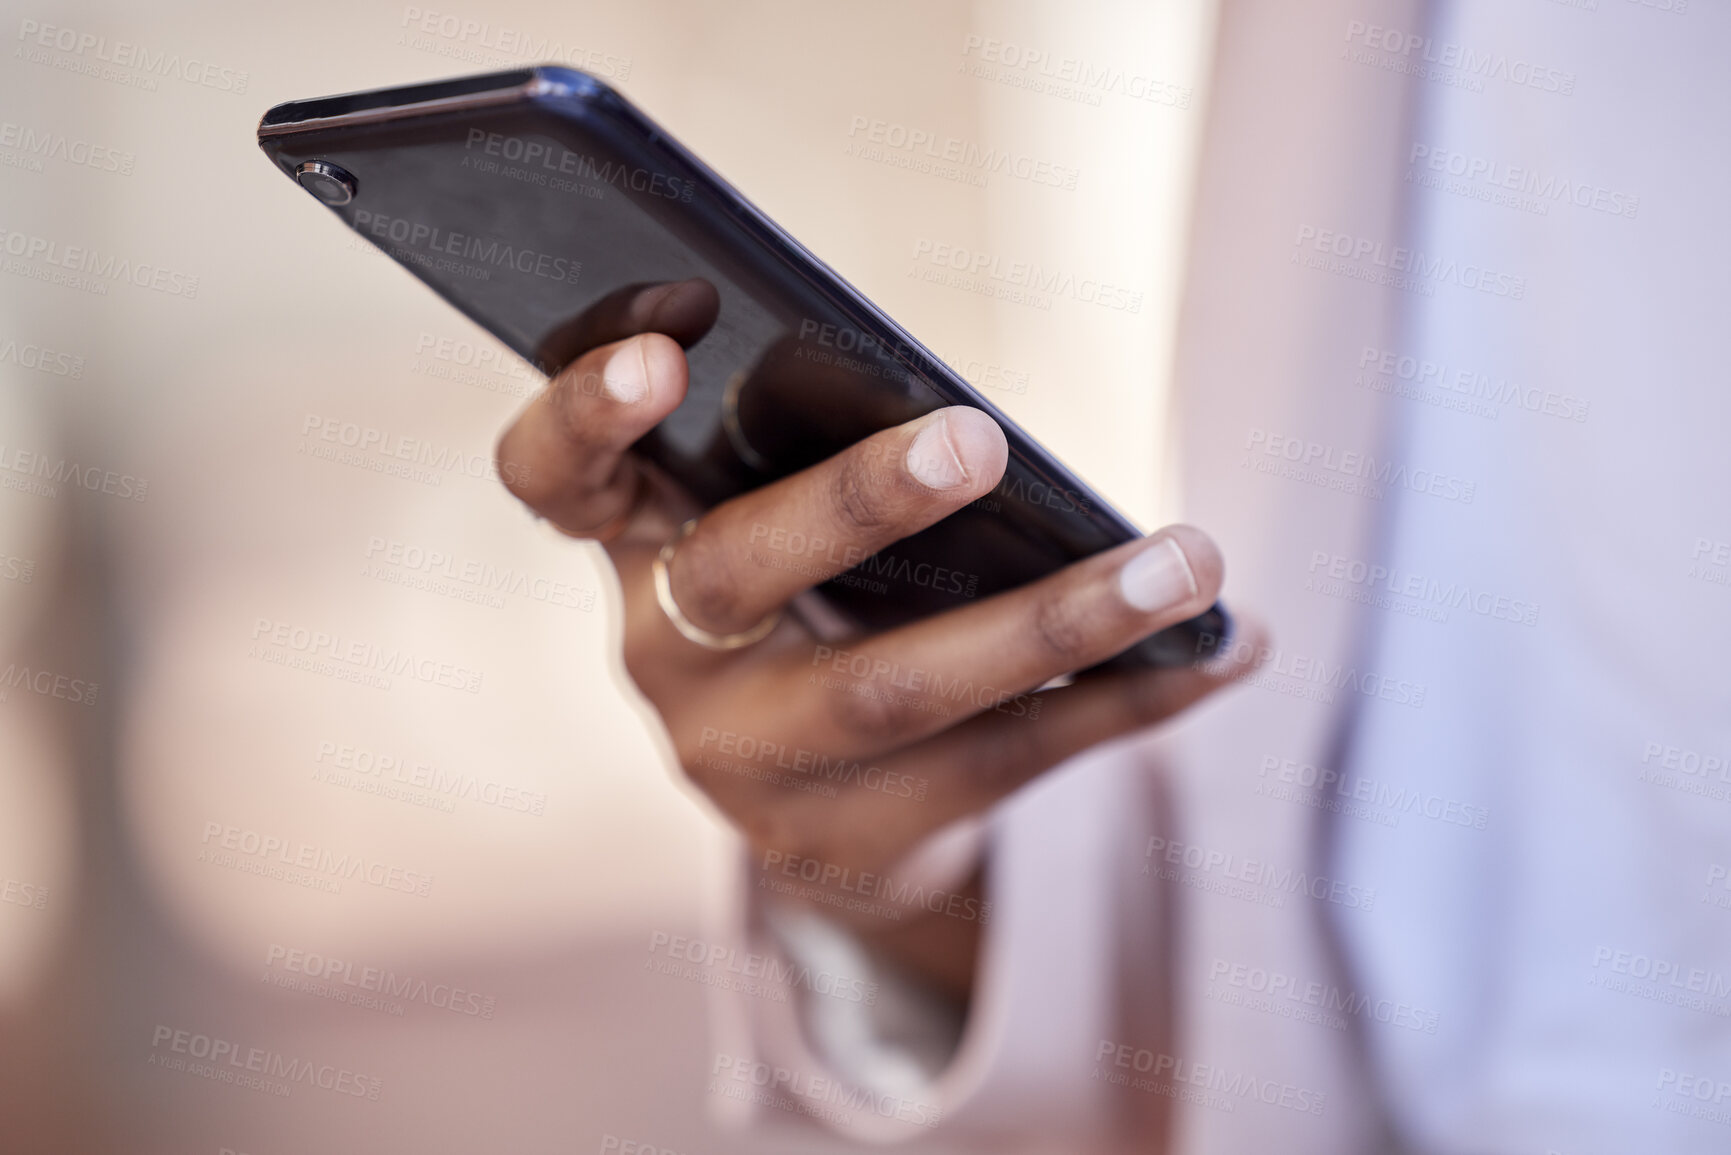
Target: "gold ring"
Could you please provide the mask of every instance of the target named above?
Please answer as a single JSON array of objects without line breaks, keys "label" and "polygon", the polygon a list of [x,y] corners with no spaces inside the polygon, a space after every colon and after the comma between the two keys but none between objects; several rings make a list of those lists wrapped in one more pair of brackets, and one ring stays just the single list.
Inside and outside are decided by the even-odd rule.
[{"label": "gold ring", "polygon": [[662,546],[652,565],[657,602],[665,615],[686,640],[715,651],[730,651],[756,643],[769,634],[780,621],[781,611],[774,611],[746,631],[725,635],[716,634],[693,623],[677,605],[671,589],[670,564],[679,543],[691,533],[697,524],[697,518],[685,522],[671,539]]}]

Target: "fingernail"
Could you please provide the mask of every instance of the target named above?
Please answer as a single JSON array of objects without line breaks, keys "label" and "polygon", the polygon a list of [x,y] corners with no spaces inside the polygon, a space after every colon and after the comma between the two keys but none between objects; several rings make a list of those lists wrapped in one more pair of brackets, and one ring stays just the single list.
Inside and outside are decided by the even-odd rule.
[{"label": "fingernail", "polygon": [[1188,560],[1176,541],[1168,536],[1129,559],[1119,572],[1119,585],[1124,600],[1134,609],[1144,612],[1152,612],[1172,606],[1194,596],[1199,591]]},{"label": "fingernail", "polygon": [[956,487],[966,482],[967,474],[950,436],[948,412],[939,412],[932,417],[916,436],[907,450],[906,466],[911,476],[930,489],[943,490]]},{"label": "fingernail", "polygon": [[603,386],[606,393],[615,400],[629,405],[640,400],[648,393],[648,374],[642,339],[633,339],[620,346],[607,362],[602,370]]}]

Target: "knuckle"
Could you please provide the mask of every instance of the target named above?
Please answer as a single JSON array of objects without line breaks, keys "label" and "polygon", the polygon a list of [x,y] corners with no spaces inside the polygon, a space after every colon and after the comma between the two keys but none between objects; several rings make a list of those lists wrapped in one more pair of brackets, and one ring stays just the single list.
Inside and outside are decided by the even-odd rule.
[{"label": "knuckle", "polygon": [[846,531],[868,533],[883,529],[894,521],[894,503],[887,494],[875,471],[868,462],[854,456],[844,462],[831,483],[830,502],[839,526]]},{"label": "knuckle", "polygon": [[875,680],[864,680],[851,687],[833,693],[827,709],[830,722],[849,743],[864,746],[874,750],[904,741],[917,726],[916,711],[899,695],[878,685]]},{"label": "knuckle", "polygon": [[1033,608],[1033,633],[1044,656],[1051,659],[1063,670],[1074,669],[1090,656],[1090,635],[1085,614],[1065,588],[1043,594]]}]

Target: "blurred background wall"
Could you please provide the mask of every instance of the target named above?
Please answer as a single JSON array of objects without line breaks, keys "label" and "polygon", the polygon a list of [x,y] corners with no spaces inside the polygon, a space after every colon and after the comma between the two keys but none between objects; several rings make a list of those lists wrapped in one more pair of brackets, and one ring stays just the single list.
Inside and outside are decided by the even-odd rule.
[{"label": "blurred background wall", "polygon": [[[713,814],[679,779],[653,716],[624,681],[616,659],[615,592],[599,554],[535,524],[486,473],[494,437],[539,383],[498,346],[280,178],[254,146],[256,120],[274,102],[556,59],[607,78],[978,385],[1123,509],[1150,526],[1172,514],[1158,454],[1213,11],[1208,0],[1108,3],[530,2],[24,3],[5,15],[0,88],[0,647],[0,1150],[111,1152],[583,1151],[625,1138],[681,1153],[818,1149],[809,1138],[732,1135],[708,1121],[703,1079],[708,1057],[703,986],[644,970],[654,935],[722,936],[732,914],[735,846]],[[911,276],[921,241],[1056,267],[1142,294],[1134,313],[1067,301],[1008,303]],[[347,1070],[377,1097],[297,1086],[285,1097],[162,1066],[178,1030]],[[425,441],[463,464],[430,483],[318,458],[316,431],[334,421]],[[998,174],[957,179],[904,164],[900,130],[1021,152],[1071,174],[1065,188]],[[282,663],[311,634],[416,654],[462,671],[463,688]],[[364,860],[364,875],[310,885],[255,870],[271,843]],[[154,270],[142,283],[65,276],[75,246]],[[347,979],[388,970],[409,995],[356,1004],[329,997]],[[1042,76],[1066,57],[1134,80],[1107,89]],[[125,45],[199,64],[196,80],[139,66]],[[513,576],[502,593],[469,576],[488,568]]]}]

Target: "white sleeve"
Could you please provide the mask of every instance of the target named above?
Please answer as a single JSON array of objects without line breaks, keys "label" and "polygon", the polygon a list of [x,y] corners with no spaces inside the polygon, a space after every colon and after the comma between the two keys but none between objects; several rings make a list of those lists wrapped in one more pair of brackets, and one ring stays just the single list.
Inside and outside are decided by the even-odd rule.
[{"label": "white sleeve", "polygon": [[748,950],[776,960],[793,991],[786,1001],[736,990],[718,991],[718,1050],[710,1069],[710,1099],[730,1123],[814,1122],[857,1141],[889,1144],[942,1130],[946,1138],[988,1141],[995,1151],[1080,1151],[1078,1136],[1096,1135],[1113,1115],[1102,1084],[1091,1079],[1098,1046],[1119,1036],[1118,944],[1125,919],[1152,919],[1154,894],[1128,870],[1144,802],[1137,763],[1124,751],[1094,751],[1043,777],[991,813],[983,840],[989,914],[983,918],[980,968],[966,1020],[940,996],[875,961],[852,934],[807,904],[787,904],[753,889],[746,898]]}]

